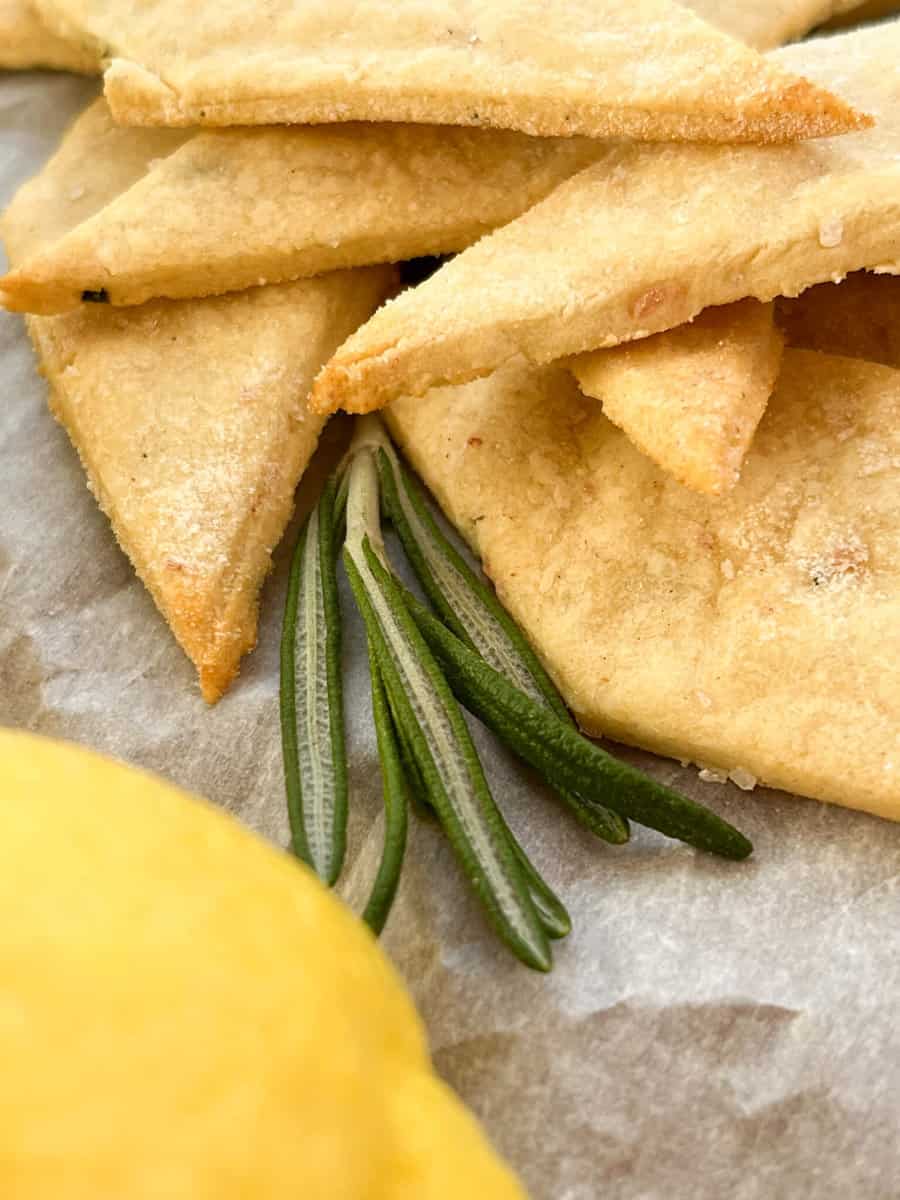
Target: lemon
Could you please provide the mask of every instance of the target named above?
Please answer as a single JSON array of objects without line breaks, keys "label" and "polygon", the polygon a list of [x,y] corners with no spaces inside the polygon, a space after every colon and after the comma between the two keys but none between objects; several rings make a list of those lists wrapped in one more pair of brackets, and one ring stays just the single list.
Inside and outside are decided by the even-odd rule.
[{"label": "lemon", "polygon": [[397,976],[364,926],[305,869],[245,831],[227,816],[148,775],[73,747],[17,733],[0,732],[0,1195],[6,1200],[436,1200],[471,1196],[483,1200],[522,1200],[523,1193],[458,1100],[432,1073],[420,1021]]}]

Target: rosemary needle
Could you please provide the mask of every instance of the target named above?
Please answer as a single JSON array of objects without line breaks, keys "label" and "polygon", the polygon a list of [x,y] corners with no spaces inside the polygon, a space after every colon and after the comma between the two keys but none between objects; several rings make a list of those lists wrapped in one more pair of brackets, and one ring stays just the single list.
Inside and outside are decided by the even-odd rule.
[{"label": "rosemary needle", "polygon": [[338,879],[345,855],[347,811],[347,770],[344,740],[341,669],[341,629],[335,570],[333,522],[335,483],[330,479],[298,538],[292,561],[281,642],[281,683],[280,696],[282,743],[287,799],[293,849],[329,886]]},{"label": "rosemary needle", "polygon": [[363,913],[363,918],[377,936],[381,933],[390,911],[398,886],[407,837],[408,794],[406,777],[395,730],[374,648],[370,640],[369,651],[373,713],[381,770],[385,817],[385,827],[383,853],[371,894]]},{"label": "rosemary needle", "polygon": [[[378,664],[392,704],[412,750],[431,802],[458,858],[497,932],[523,962],[539,970],[549,970],[551,963],[549,943],[504,824],[491,795],[467,727],[455,699],[404,604],[397,583],[381,561],[378,477],[373,448],[362,443],[351,460],[344,561],[354,596],[376,650]],[[359,423],[363,439],[366,433],[366,421]]]}]

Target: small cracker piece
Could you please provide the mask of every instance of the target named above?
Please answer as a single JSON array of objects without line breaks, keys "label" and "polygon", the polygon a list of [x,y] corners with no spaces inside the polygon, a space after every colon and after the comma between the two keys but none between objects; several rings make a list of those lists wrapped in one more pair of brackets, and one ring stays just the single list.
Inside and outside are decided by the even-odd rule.
[{"label": "small cracker piece", "polygon": [[746,300],[725,307],[706,309],[690,324],[614,348],[579,356],[571,365],[583,393],[602,401],[604,414],[630,437],[634,444],[681,483],[700,492],[719,495],[733,487],[776,382],[782,357],[783,339],[775,326],[772,306]]}]

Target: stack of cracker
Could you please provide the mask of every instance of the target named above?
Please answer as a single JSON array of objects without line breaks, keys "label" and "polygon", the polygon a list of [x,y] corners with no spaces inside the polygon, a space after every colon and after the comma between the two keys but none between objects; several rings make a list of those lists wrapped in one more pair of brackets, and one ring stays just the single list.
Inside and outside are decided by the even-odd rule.
[{"label": "stack of cracker", "polygon": [[[900,332],[900,21],[784,44],[853,14],[853,0],[693,0],[690,10],[668,0],[328,0],[229,0],[202,8],[168,0],[0,0],[1,64],[103,72],[104,94],[74,123],[53,160],[14,198],[1,227],[12,267],[0,283],[5,307],[26,313],[55,414],[68,431],[119,541],[198,671],[204,697],[218,699],[255,641],[259,591],[291,512],[294,492],[330,412],[384,410],[392,433],[472,547],[585,729],[732,775],[899,818],[900,748],[900,525]],[[414,257],[455,255],[418,286],[402,289],[395,264]]]}]

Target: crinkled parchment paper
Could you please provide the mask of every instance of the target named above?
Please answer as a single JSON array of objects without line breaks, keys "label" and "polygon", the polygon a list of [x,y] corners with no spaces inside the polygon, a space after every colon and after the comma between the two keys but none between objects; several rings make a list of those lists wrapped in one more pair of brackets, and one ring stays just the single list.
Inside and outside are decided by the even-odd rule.
[{"label": "crinkled parchment paper", "polygon": [[[695,771],[634,755],[660,777],[715,806],[754,837],[757,855],[745,865],[724,864],[640,831],[630,846],[614,851],[595,843],[561,813],[528,775],[485,738],[481,740],[498,797],[538,863],[571,907],[576,932],[557,949],[554,974],[542,979],[516,964],[487,932],[435,827],[417,818],[401,892],[384,940],[427,1020],[438,1068],[484,1119],[493,1138],[540,1200],[801,1200],[893,1200],[900,1195],[900,887],[900,826],[760,789],[752,794],[698,781]],[[264,595],[260,644],[232,692],[213,710],[202,703],[193,673],[115,543],[63,433],[50,418],[21,321],[3,313],[0,418],[0,722],[79,741],[147,767],[214,800],[269,838],[286,843],[277,712],[277,642],[285,572],[284,546]],[[28,75],[0,78],[0,201],[38,167],[94,86],[71,78]],[[352,756],[352,862],[345,891],[359,902],[380,848],[379,794],[362,643],[355,627],[347,645]]]}]

